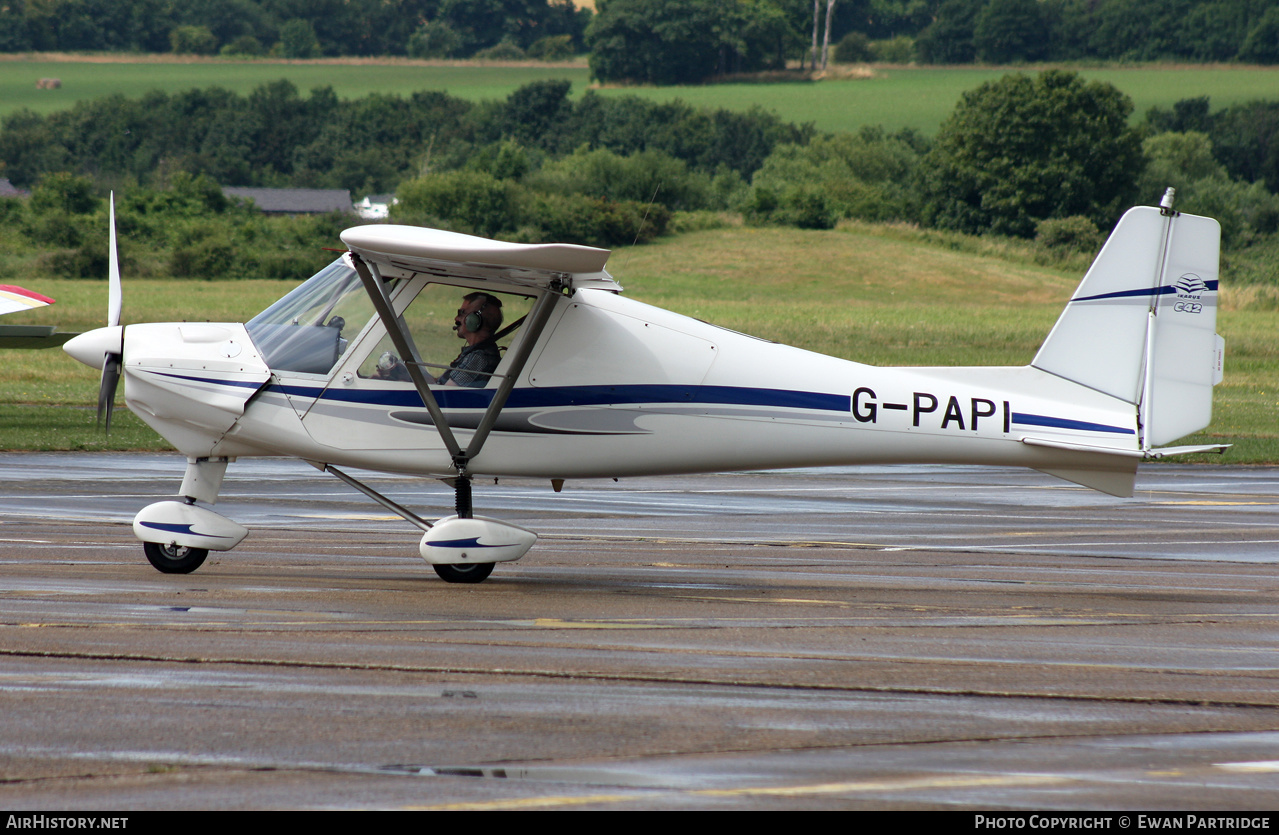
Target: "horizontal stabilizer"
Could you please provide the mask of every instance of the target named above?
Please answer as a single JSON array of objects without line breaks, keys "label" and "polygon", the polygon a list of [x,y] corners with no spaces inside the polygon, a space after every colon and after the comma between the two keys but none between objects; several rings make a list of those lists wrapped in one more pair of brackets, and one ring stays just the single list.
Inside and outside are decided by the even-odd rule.
[{"label": "horizontal stabilizer", "polygon": [[1097,453],[1122,457],[1139,458],[1143,457],[1143,453],[1139,450],[1133,449],[1122,449],[1054,440],[1029,437],[1021,438],[1022,443],[1032,446],[1038,446],[1070,451]]},{"label": "horizontal stabilizer", "polygon": [[1193,445],[1159,448],[1146,451],[1146,459],[1160,459],[1165,457],[1197,453],[1211,453],[1222,454],[1232,446],[1232,444],[1211,444],[1207,445]]}]

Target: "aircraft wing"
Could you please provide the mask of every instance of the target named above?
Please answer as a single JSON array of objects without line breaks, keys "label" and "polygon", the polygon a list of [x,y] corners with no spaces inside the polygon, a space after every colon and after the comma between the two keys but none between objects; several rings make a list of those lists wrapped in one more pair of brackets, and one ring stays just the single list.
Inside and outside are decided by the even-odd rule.
[{"label": "aircraft wing", "polygon": [[37,308],[54,303],[54,299],[17,286],[0,284],[0,315]]},{"label": "aircraft wing", "polygon": [[[41,348],[59,346],[77,334],[71,333],[55,333],[55,326],[9,325],[0,325],[0,349],[23,348]],[[0,284],[0,315],[38,308],[54,303],[54,299],[18,286]]]},{"label": "aircraft wing", "polygon": [[341,233],[341,239],[353,251],[370,260],[413,271],[438,272],[454,276],[479,279],[500,277],[504,282],[544,287],[570,277],[575,288],[622,289],[604,269],[610,250],[571,244],[525,244],[496,241],[448,231],[396,225],[371,225],[348,229]]}]

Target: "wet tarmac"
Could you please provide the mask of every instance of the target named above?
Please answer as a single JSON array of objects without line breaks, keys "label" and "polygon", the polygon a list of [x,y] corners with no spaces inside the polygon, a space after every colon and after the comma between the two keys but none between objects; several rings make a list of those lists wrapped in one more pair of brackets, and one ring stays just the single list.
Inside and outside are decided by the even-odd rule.
[{"label": "wet tarmac", "polygon": [[[1029,472],[981,468],[878,468],[572,483],[560,494],[529,480],[476,486],[476,509],[542,533],[535,550],[476,587],[443,584],[416,555],[417,531],[338,482],[297,461],[242,461],[230,468],[217,509],[252,529],[244,544],[187,576],[160,575],[145,562],[127,524],[141,506],[173,494],[184,467],[180,456],[0,454],[0,631],[0,802],[12,809],[362,808],[493,809],[616,808],[1269,809],[1279,805],[1279,569],[1279,469],[1160,466],[1142,469],[1135,499],[1117,500]],[[437,482],[369,475],[373,486],[428,516],[448,512],[452,492]]]}]

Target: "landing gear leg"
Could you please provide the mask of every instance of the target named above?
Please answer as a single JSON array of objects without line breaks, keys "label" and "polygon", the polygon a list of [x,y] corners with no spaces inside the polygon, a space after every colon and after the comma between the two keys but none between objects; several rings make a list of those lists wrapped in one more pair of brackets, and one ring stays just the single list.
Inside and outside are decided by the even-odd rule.
[{"label": "landing gear leg", "polygon": [[455,480],[455,507],[456,515],[460,518],[469,518],[473,517],[472,494],[472,482],[470,476],[459,475]]},{"label": "landing gear leg", "polygon": [[[444,564],[433,564],[433,568],[439,577],[449,583],[479,583],[486,579],[495,567],[493,562],[480,562],[478,563]],[[472,478],[466,475],[460,475],[454,480],[455,492],[455,507],[457,519],[473,519],[472,490]]]},{"label": "landing gear leg", "polygon": [[133,525],[134,534],[144,543],[144,552],[151,565],[163,573],[182,574],[193,572],[203,564],[210,550],[221,551],[231,550],[249,534],[246,528],[195,502],[215,503],[230,458],[218,458],[189,458],[179,495],[181,500],[162,501],[143,508],[135,517]]}]

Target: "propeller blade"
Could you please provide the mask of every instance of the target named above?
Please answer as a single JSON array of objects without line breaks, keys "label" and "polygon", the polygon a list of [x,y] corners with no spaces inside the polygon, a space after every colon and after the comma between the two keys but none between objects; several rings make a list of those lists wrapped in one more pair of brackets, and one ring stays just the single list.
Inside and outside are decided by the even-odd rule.
[{"label": "propeller blade", "polygon": [[121,368],[121,355],[113,353],[106,354],[101,377],[97,410],[97,418],[98,426],[102,427],[105,419],[105,431],[109,434],[111,426],[111,421],[115,403],[115,396],[119,381]]},{"label": "propeller blade", "polygon": [[[121,373],[123,353],[123,333],[121,329],[119,350],[105,352],[98,398],[97,419],[99,428],[103,427],[105,417],[105,431],[109,435],[117,390]],[[121,318],[122,296],[114,206],[114,191],[109,196],[109,286],[107,326],[112,327],[118,326]]]},{"label": "propeller blade", "polygon": [[117,245],[116,226],[114,208],[114,193],[111,192],[109,203],[109,289],[107,326],[112,327],[120,324],[122,301],[122,292]]}]

